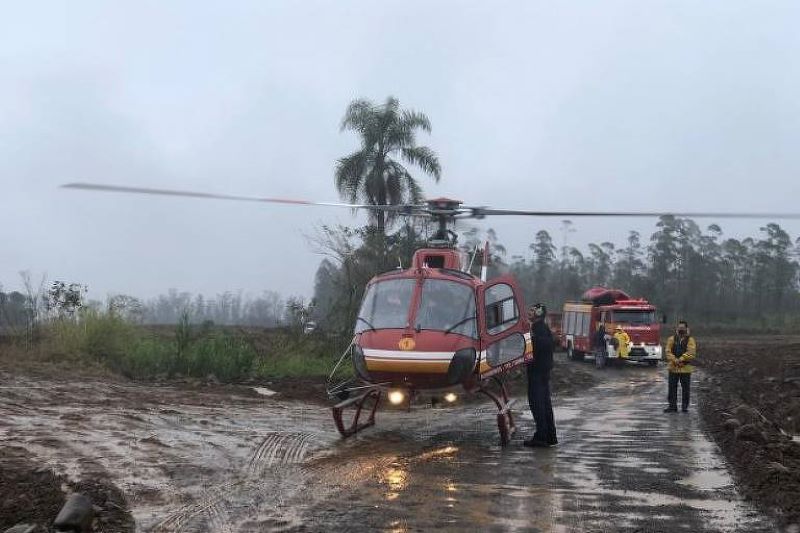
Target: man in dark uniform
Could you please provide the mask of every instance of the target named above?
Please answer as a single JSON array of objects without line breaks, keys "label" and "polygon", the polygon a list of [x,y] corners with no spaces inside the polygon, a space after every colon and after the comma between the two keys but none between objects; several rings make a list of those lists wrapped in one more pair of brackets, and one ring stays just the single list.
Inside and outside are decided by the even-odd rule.
[{"label": "man in dark uniform", "polygon": [[537,447],[548,447],[558,443],[550,395],[550,374],[553,364],[553,335],[544,320],[546,313],[546,307],[539,303],[529,308],[528,317],[531,322],[531,340],[533,347],[533,360],[527,366],[528,392],[528,399],[536,426],[536,430],[532,438],[523,442],[524,446]]}]

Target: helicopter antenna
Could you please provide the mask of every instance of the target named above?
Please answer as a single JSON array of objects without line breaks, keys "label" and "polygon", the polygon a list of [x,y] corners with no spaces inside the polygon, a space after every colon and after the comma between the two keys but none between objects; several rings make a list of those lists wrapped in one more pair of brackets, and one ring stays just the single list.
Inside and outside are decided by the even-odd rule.
[{"label": "helicopter antenna", "polygon": [[473,264],[476,257],[479,249],[479,245],[477,243],[473,251],[472,257],[465,271],[465,272],[470,273],[471,273]]},{"label": "helicopter antenna", "polygon": [[488,239],[485,243],[483,254],[483,261],[481,269],[481,281],[485,282],[487,279],[488,268],[489,252],[489,242]]}]

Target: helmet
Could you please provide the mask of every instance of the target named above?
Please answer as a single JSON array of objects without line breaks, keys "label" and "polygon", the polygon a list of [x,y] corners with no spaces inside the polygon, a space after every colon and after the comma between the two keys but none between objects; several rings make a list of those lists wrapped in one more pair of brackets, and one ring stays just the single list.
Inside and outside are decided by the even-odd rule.
[{"label": "helmet", "polygon": [[541,303],[537,303],[531,307],[534,317],[538,318],[542,318],[546,315],[547,311],[546,306]]}]

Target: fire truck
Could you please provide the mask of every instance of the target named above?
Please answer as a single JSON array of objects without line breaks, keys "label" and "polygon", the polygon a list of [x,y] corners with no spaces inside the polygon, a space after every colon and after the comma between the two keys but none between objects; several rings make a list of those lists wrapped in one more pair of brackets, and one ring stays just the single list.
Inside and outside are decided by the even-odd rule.
[{"label": "fire truck", "polygon": [[[580,302],[566,302],[563,308],[560,341],[569,358],[580,361],[587,355],[594,355],[596,366],[603,368],[610,361],[624,362],[624,360],[647,363],[655,367],[662,358],[662,348],[660,344],[660,335],[661,323],[665,322],[666,318],[657,319],[655,306],[644,299],[634,299],[621,290],[602,287],[594,287],[584,293]],[[613,336],[616,326],[621,326],[630,338],[628,356],[622,356]],[[601,340],[599,332],[599,324],[604,324],[606,335]]]}]

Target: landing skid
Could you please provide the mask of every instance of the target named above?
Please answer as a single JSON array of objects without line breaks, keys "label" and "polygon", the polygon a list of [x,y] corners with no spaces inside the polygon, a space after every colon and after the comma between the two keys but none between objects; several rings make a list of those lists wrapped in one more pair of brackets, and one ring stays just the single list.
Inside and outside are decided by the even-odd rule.
[{"label": "landing skid", "polygon": [[[363,393],[358,396],[350,398],[339,403],[332,407],[332,413],[337,428],[344,439],[375,424],[375,415],[381,396],[381,390],[377,388],[372,388]],[[344,416],[345,410],[351,407],[355,409],[350,424],[345,427]],[[366,420],[360,421],[362,414],[366,414]]]},{"label": "landing skid", "polygon": [[498,409],[497,418],[497,422],[500,435],[500,441],[502,446],[508,445],[512,436],[516,432],[516,427],[511,410],[514,400],[509,400],[508,393],[504,382],[493,376],[492,381],[499,387],[499,394],[492,392],[482,383],[477,390],[490,398],[494,402]]}]

